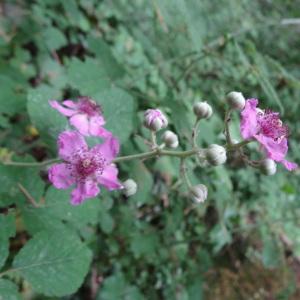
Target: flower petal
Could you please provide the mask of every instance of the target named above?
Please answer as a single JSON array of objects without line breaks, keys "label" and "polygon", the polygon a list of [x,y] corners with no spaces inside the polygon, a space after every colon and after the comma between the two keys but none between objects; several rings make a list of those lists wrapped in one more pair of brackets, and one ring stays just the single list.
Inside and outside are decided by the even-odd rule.
[{"label": "flower petal", "polygon": [[76,114],[70,118],[70,124],[72,124],[82,135],[89,136],[89,123],[87,115],[83,114]]},{"label": "flower petal", "polygon": [[244,139],[249,139],[253,137],[257,132],[257,110],[256,108],[258,104],[258,100],[256,99],[248,99],[246,102],[245,107],[241,113],[241,123],[240,128],[241,134]]},{"label": "flower petal", "polygon": [[280,162],[284,160],[285,155],[286,155],[288,150],[287,139],[284,139],[280,142],[275,142],[273,138],[267,137],[262,134],[259,134],[254,136],[255,138],[261,145],[266,152],[267,157],[272,159],[275,161]]},{"label": "flower petal", "polygon": [[292,162],[286,161],[288,160],[285,160],[281,161],[281,162],[287,170],[291,171],[296,169],[297,167],[298,169],[298,164]]},{"label": "flower petal", "polygon": [[61,163],[59,164],[55,164],[50,167],[48,171],[48,177],[49,179],[56,188],[61,189],[65,189],[71,186],[75,181],[71,174],[71,171],[65,163]]},{"label": "flower petal", "polygon": [[59,136],[58,140],[59,156],[65,160],[68,161],[72,161],[73,159],[74,154],[79,153],[77,152],[87,151],[88,147],[85,141],[83,136],[79,133],[75,131],[63,131]]},{"label": "flower petal", "polygon": [[89,124],[89,133],[92,135],[96,136],[100,136],[99,134],[101,131],[102,127],[105,123],[103,116],[99,115],[100,116],[96,116],[90,117]]},{"label": "flower petal", "polygon": [[62,104],[69,108],[76,110],[78,109],[78,103],[75,102],[71,100],[65,100],[61,103],[64,103]]},{"label": "flower petal", "polygon": [[76,111],[72,109],[66,108],[61,105],[55,100],[49,100],[49,103],[51,107],[57,110],[62,114],[69,117],[70,116],[74,115],[76,112]]},{"label": "flower petal", "polygon": [[98,195],[100,191],[99,186],[98,188],[97,183],[92,180],[87,180],[83,182],[80,182],[72,192],[71,195],[71,204],[74,205],[78,205],[82,203],[84,201],[89,198],[92,198]]},{"label": "flower petal", "polygon": [[107,163],[108,163],[118,155],[120,146],[118,139],[111,135],[106,138],[103,143],[95,146],[89,151],[92,153],[101,153],[104,159],[105,158]]},{"label": "flower petal", "polygon": [[102,185],[109,190],[122,189],[123,187],[121,183],[119,181],[117,177],[118,175],[118,170],[115,164],[111,164],[111,165],[106,166],[104,170],[101,175],[98,175],[97,178],[98,183]]}]

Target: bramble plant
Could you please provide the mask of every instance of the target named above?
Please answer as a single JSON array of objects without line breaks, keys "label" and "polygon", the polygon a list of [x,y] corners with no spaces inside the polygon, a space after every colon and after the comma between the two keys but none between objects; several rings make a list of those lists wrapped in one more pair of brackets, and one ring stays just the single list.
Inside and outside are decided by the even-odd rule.
[{"label": "bramble plant", "polygon": [[232,0],[228,1],[194,0],[120,0],[110,1],[88,0],[37,0],[31,1],[3,0],[0,6],[0,300],[185,300],[300,299],[300,227],[299,140],[300,136],[299,23],[300,1]]},{"label": "bramble plant", "polygon": [[[177,135],[169,130],[164,132],[161,145],[157,141],[157,133],[168,126],[167,117],[158,109],[148,109],[144,116],[144,126],[150,130],[151,140],[144,139],[150,148],[148,152],[117,157],[120,145],[117,137],[104,128],[105,122],[101,106],[89,97],[80,97],[77,102],[70,100],[64,100],[62,105],[52,99],[49,104],[69,119],[70,124],[74,126],[76,131],[65,131],[60,134],[57,141],[59,156],[62,162],[53,165],[48,169],[49,181],[58,189],[67,189],[71,186],[76,186],[71,195],[71,204],[78,205],[87,199],[96,197],[100,192],[98,185],[102,186],[111,191],[125,188],[118,179],[118,171],[116,163],[138,159],[142,160],[164,156],[176,157],[180,159],[180,171],[191,193],[191,198],[198,202],[203,202],[207,197],[207,187],[202,184],[192,186],[186,172],[186,159],[196,157],[202,167],[218,166],[226,162],[228,152],[235,152],[250,166],[260,169],[267,175],[274,175],[276,171],[275,161],[283,164],[287,169],[291,171],[297,168],[297,164],[290,162],[285,159],[288,149],[287,139],[288,129],[281,121],[278,113],[257,108],[258,99],[245,99],[241,92],[230,92],[226,98],[229,108],[226,113],[224,132],[227,143],[223,146],[215,144],[210,145],[206,148],[200,148],[196,142],[199,132],[199,124],[212,116],[213,110],[207,102],[196,102],[193,108],[195,116],[195,124],[191,131],[191,144],[190,149],[183,151],[175,151],[165,150],[165,148],[177,148],[179,144]],[[232,141],[229,127],[232,110],[241,111],[241,134],[244,140],[237,142]],[[243,148],[252,141],[257,141],[261,146],[264,157],[259,160],[252,160],[243,153]],[[89,150],[84,136],[93,136],[104,139],[103,142],[94,146]],[[127,196],[133,195],[137,188],[135,183],[127,181],[125,192]],[[5,165],[24,166],[39,166],[39,163],[21,163],[9,161],[3,161]],[[49,164],[45,160],[40,165]]]}]

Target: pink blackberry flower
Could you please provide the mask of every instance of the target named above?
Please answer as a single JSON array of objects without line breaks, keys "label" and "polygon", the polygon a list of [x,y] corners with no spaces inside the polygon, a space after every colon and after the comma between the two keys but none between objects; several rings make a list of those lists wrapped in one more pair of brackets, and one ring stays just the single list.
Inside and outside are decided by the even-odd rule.
[{"label": "pink blackberry flower", "polygon": [[297,163],[290,162],[285,159],[288,149],[288,127],[281,122],[279,113],[274,112],[270,110],[262,110],[257,107],[258,103],[258,99],[248,99],[244,108],[241,114],[241,134],[244,139],[256,139],[262,147],[266,153],[267,157],[275,161],[283,164],[290,171],[298,167]]},{"label": "pink blackberry flower", "polygon": [[144,123],[146,127],[150,129],[150,130],[157,131],[163,128],[166,128],[168,124],[168,121],[165,115],[158,109],[147,109],[145,113],[145,119]]},{"label": "pink blackberry flower", "polygon": [[61,189],[66,189],[73,185],[76,185],[71,194],[71,204],[76,205],[80,204],[86,199],[94,197],[99,194],[100,190],[98,185],[103,185],[106,189],[111,190],[119,189],[123,188],[117,177],[118,171],[117,166],[111,162],[117,155],[119,151],[119,143],[117,139],[112,136],[106,139],[103,144],[97,145],[90,149],[88,147],[83,136],[79,133],[74,131],[65,131],[60,134],[58,140],[59,156],[64,162],[51,166],[48,173],[49,179],[56,188]]},{"label": "pink blackberry flower", "polygon": [[57,110],[62,114],[70,118],[69,120],[72,125],[83,135],[88,136],[90,135],[95,136],[106,137],[112,134],[102,127],[105,123],[100,106],[94,101],[88,97],[80,97],[78,103],[71,100],[66,100],[62,102],[62,106],[58,101],[50,100],[49,103],[53,108]]}]

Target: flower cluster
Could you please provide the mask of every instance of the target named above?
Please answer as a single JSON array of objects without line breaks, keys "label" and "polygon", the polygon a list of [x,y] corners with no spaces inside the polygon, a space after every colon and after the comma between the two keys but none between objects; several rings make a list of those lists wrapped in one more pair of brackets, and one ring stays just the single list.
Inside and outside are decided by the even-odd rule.
[{"label": "flower cluster", "polygon": [[[56,164],[51,166],[48,173],[49,179],[56,188],[61,189],[66,189],[71,186],[75,186],[71,194],[71,204],[76,205],[80,204],[85,200],[96,196],[100,193],[99,184],[110,190],[120,189],[123,187],[117,178],[118,174],[118,170],[113,160],[117,155],[119,151],[119,141],[113,134],[104,128],[105,122],[100,106],[88,97],[80,97],[77,102],[70,100],[63,101],[62,105],[53,100],[49,101],[50,105],[69,119],[70,124],[74,126],[76,130],[72,131],[65,131],[60,134],[58,138],[58,146],[59,156],[64,162]],[[101,137],[104,142],[89,149],[84,136],[90,136]]]}]

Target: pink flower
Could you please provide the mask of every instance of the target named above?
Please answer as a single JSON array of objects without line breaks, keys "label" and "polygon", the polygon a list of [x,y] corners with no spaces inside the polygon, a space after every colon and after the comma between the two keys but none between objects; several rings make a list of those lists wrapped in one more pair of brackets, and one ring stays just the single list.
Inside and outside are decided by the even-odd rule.
[{"label": "pink flower", "polygon": [[247,99],[245,107],[241,113],[241,117],[242,115],[240,130],[241,128],[241,134],[244,139],[256,139],[260,144],[265,151],[268,158],[281,163],[290,171],[298,167],[298,165],[292,162],[287,161],[284,157],[286,156],[288,149],[288,143],[287,139],[288,133],[288,127],[281,122],[279,113],[273,112],[270,110],[262,110],[257,107],[258,103],[258,99]]},{"label": "pink flower", "polygon": [[115,158],[119,151],[119,143],[117,139],[112,136],[106,139],[103,144],[100,144],[95,146],[89,150],[84,138],[80,133],[73,131],[65,131],[60,134],[58,140],[59,155],[64,161],[63,163],[59,163],[51,166],[48,173],[49,179],[57,189],[67,189],[72,185],[76,185],[71,194],[71,204],[76,205],[80,204],[86,199],[94,197],[99,194],[100,190],[98,184],[103,186],[109,190],[119,189],[123,188],[117,178],[118,172],[117,166],[111,162]]},{"label": "pink flower", "polygon": [[154,131],[157,131],[163,128],[166,128],[168,124],[168,121],[164,114],[158,109],[148,109],[145,113],[145,126],[150,129]]},{"label": "pink flower", "polygon": [[62,114],[70,118],[70,123],[83,135],[88,136],[90,135],[95,136],[106,137],[112,134],[102,127],[105,123],[100,106],[95,102],[88,97],[80,97],[78,103],[71,100],[66,100],[62,102],[63,106],[58,102],[54,100],[50,100],[49,103],[53,108],[57,110]]}]

